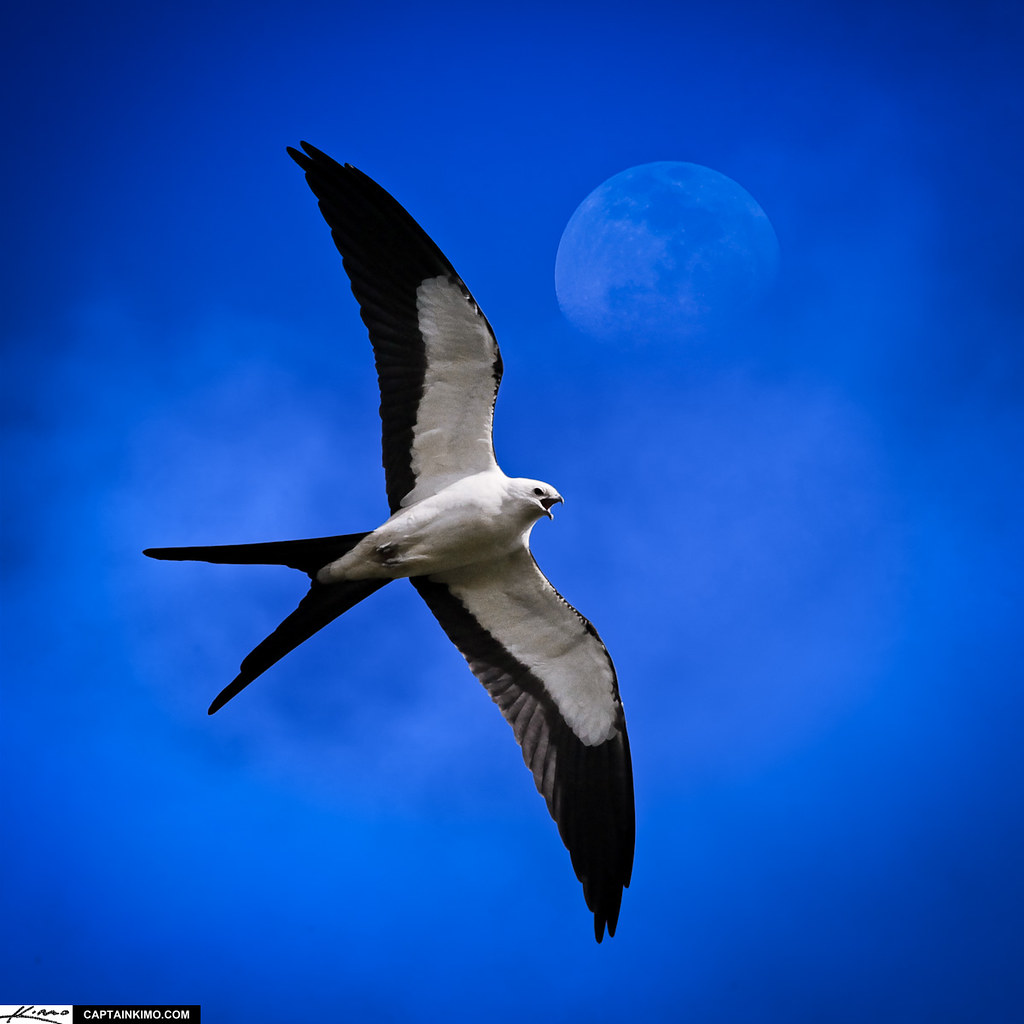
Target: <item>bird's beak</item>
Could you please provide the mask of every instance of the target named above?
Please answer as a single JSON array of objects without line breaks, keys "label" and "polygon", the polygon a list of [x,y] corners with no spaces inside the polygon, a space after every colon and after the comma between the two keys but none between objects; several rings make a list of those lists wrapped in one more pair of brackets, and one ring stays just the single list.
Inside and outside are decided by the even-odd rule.
[{"label": "bird's beak", "polygon": [[555,504],[563,503],[563,498],[560,496],[556,496],[552,497],[541,498],[540,503],[549,519],[553,519],[553,516],[550,510]]}]

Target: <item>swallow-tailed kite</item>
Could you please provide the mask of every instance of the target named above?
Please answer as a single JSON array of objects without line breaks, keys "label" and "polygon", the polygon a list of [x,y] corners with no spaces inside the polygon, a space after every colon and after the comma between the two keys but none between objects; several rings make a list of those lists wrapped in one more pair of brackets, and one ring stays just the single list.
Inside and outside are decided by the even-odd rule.
[{"label": "swallow-tailed kite", "polygon": [[297,608],[243,660],[239,674],[209,706],[212,714],[277,661],[338,616],[392,580],[408,577],[508,721],[569,853],[595,923],[596,940],[615,933],[623,888],[629,884],[634,850],[634,805],[630,752],[614,666],[594,626],[561,597],[538,567],[528,546],[531,530],[562,498],[554,487],[537,480],[507,477],[497,465],[492,444],[492,416],[503,366],[492,328],[450,262],[404,208],[369,177],[302,142],[303,151],[287,150],[303,170],[340,252],[373,347],[380,387],[386,488],[392,516],[372,532],[282,542],[148,549],[145,554],[160,559],[289,566],[308,574],[313,582]]}]

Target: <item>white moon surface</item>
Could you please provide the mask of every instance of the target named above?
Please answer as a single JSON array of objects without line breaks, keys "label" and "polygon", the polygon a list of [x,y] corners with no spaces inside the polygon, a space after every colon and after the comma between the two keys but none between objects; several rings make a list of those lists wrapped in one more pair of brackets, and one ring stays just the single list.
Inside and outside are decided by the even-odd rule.
[{"label": "white moon surface", "polygon": [[634,341],[684,340],[729,322],[735,314],[753,306],[771,290],[778,271],[779,247],[771,222],[754,198],[735,181],[710,168],[688,162],[658,162],[635,166],[609,178],[586,197],[570,218],[558,247],[555,270],[556,295],[564,316],[579,329],[598,338]]}]

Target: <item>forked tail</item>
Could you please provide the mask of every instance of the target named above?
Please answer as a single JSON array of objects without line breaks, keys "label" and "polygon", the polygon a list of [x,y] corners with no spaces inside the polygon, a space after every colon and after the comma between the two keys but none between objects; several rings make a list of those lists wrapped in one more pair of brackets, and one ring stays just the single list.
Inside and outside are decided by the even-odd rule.
[{"label": "forked tail", "polygon": [[251,564],[282,565],[297,569],[309,575],[312,581],[309,591],[294,611],[242,661],[238,676],[215,698],[207,712],[212,714],[280,659],[333,620],[390,581],[386,579],[360,580],[321,584],[314,579],[318,570],[346,553],[368,534],[356,534],[288,541],[233,545],[150,548],[142,552],[148,557],[165,560],[196,560],[222,564]]}]

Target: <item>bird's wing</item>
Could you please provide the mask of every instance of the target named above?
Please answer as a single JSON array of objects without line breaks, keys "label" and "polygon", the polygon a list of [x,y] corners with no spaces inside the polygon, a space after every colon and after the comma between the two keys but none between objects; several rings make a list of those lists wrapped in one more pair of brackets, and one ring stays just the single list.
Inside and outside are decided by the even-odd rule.
[{"label": "bird's wing", "polygon": [[614,668],[605,646],[592,625],[557,593],[525,548],[508,557],[431,577],[415,577],[412,582],[512,727],[527,764],[568,849],[588,906],[595,915],[595,935],[600,942],[606,927],[614,935],[623,888],[629,885],[633,858],[635,827],[632,774],[628,739]]},{"label": "bird's wing", "polygon": [[342,258],[374,349],[381,395],[383,459],[391,511],[436,493],[457,479],[496,467],[491,435],[493,410],[502,369],[498,347],[489,323],[447,258],[404,208],[381,187],[351,165],[341,165],[304,141],[305,154],[289,147],[289,153],[303,169]]}]

